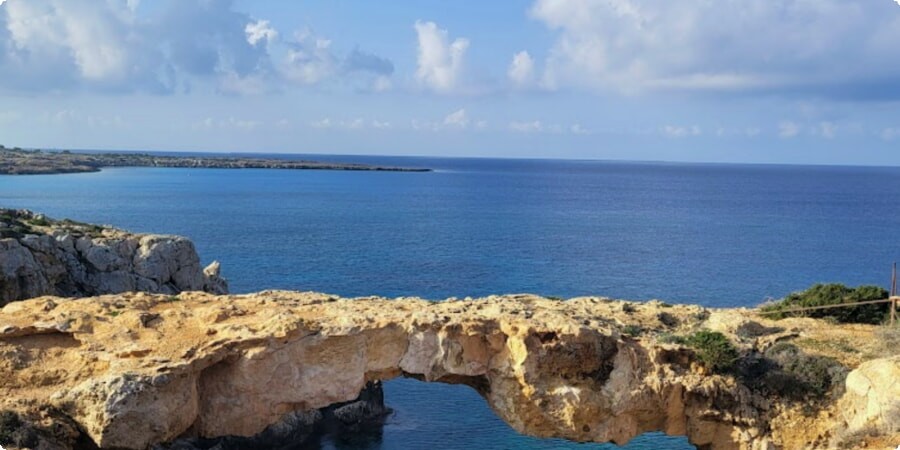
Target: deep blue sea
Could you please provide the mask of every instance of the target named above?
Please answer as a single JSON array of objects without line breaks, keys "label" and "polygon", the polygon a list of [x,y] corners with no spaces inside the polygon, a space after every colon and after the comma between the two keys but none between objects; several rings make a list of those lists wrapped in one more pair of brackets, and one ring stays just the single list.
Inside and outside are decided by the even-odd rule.
[{"label": "deep blue sea", "polygon": [[[347,296],[419,296],[432,299],[526,292],[565,297],[589,294],[640,300],[651,298],[716,306],[751,306],[818,282],[837,281],[853,284],[888,284],[891,263],[900,258],[900,168],[646,163],[583,161],[304,156],[308,158],[434,168],[428,173],[190,169],[108,169],[94,174],[0,177],[0,206],[37,210],[54,217],[109,224],[135,231],[179,234],[193,238],[205,262],[219,259],[235,293],[279,289],[323,291]],[[493,415],[480,396],[465,387],[396,380],[386,384],[386,402],[397,411],[381,432],[344,440],[326,437],[318,449],[613,449],[604,445],[584,445],[519,436]],[[632,442],[627,449],[690,448],[685,439],[648,435]]]}]

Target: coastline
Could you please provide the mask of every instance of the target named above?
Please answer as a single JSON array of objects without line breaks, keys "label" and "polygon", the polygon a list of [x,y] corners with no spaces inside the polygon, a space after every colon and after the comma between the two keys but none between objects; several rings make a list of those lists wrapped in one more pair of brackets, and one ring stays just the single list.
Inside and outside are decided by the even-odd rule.
[{"label": "coastline", "polygon": [[49,152],[34,150],[11,149],[0,146],[0,175],[44,175],[98,172],[104,168],[121,167],[191,168],[198,169],[256,169],[301,170],[362,171],[391,172],[409,172],[413,173],[432,172],[431,168],[401,167],[349,163],[245,157],[189,156],[156,155],[145,153],[79,153],[67,151]]}]

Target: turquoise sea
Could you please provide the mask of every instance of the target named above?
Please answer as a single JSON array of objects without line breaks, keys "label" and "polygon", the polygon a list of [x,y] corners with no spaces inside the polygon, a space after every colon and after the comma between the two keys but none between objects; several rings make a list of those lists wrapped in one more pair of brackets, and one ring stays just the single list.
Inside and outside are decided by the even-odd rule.
[{"label": "turquoise sea", "polygon": [[[0,177],[0,206],[37,210],[54,217],[109,224],[135,231],[179,234],[193,238],[205,262],[219,259],[235,293],[272,289],[313,290],[345,295],[419,296],[432,299],[525,292],[564,297],[589,294],[641,300],[654,298],[716,306],[751,306],[822,281],[887,285],[891,263],[900,257],[900,168],[646,163],[585,161],[306,156],[313,159],[429,167],[435,172],[421,173],[174,169],[109,169],[93,174]],[[386,402],[396,411],[383,429],[353,436],[323,438],[314,449],[611,449],[615,446],[578,444],[520,436],[493,415],[482,399],[468,388],[397,379],[386,384]],[[630,443],[627,449],[690,448],[685,439],[648,434]]]}]

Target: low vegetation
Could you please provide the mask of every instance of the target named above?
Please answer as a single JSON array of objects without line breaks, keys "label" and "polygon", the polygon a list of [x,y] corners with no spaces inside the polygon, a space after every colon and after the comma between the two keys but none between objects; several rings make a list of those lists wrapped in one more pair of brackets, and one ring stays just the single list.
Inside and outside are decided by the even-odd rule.
[{"label": "low vegetation", "polygon": [[702,330],[687,336],[681,336],[670,334],[664,334],[659,337],[660,342],[683,345],[692,348],[701,364],[708,369],[717,373],[724,373],[730,371],[738,360],[740,355],[737,349],[725,335],[719,332]]},{"label": "low vegetation", "polygon": [[699,360],[704,366],[713,371],[720,373],[728,371],[733,367],[739,356],[738,350],[734,346],[723,333],[701,330],[687,337],[685,340],[686,345],[695,349]]},{"label": "low vegetation", "polygon": [[764,305],[760,308],[766,316],[775,319],[782,319],[788,317],[808,317],[828,319],[841,323],[854,323],[877,324],[883,323],[888,313],[889,307],[887,303],[854,306],[807,311],[795,312],[788,311],[794,309],[845,304],[866,301],[886,299],[889,295],[887,291],[881,287],[868,285],[854,288],[848,287],[842,284],[817,284],[806,290],[793,293],[779,301]]},{"label": "low vegetation", "polygon": [[777,363],[781,371],[787,375],[787,385],[781,386],[779,390],[783,393],[798,397],[808,394],[821,396],[835,389],[841,390],[849,370],[834,359],[829,357],[807,354],[794,345],[787,343],[778,343],[765,352],[766,357]]},{"label": "low vegetation", "polygon": [[876,344],[874,348],[874,353],[868,356],[871,358],[881,358],[892,357],[900,355],[900,327],[896,326],[892,327],[884,326],[875,331],[875,340]]}]

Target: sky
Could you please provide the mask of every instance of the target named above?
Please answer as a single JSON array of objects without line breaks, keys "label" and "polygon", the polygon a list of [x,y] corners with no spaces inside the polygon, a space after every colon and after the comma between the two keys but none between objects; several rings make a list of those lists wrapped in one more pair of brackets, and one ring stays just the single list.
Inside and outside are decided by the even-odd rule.
[{"label": "sky", "polygon": [[0,144],[32,148],[555,158],[739,162],[900,165],[900,0],[512,0],[496,1],[396,0],[388,2],[327,0],[0,0]]}]

